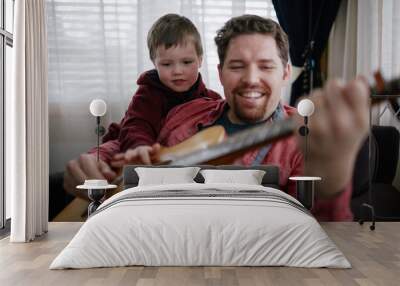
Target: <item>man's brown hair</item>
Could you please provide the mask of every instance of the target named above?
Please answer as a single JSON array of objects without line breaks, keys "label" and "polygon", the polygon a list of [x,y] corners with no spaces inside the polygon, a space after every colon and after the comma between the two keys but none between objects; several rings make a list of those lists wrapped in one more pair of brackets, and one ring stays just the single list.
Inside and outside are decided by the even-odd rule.
[{"label": "man's brown hair", "polygon": [[187,18],[183,16],[176,14],[166,14],[158,19],[151,27],[148,33],[147,39],[147,43],[150,54],[150,59],[154,61],[156,54],[156,50],[159,46],[163,46],[167,49],[173,46],[176,46],[180,44],[185,44],[191,36],[198,56],[202,56],[203,52],[201,40],[200,35],[197,29],[193,23]]},{"label": "man's brown hair", "polygon": [[263,34],[272,36],[275,40],[283,65],[288,64],[289,45],[288,38],[286,34],[280,26],[280,25],[273,20],[254,15],[242,15],[231,19],[218,31],[214,40],[217,46],[220,65],[223,66],[230,41],[234,38],[241,35]]}]

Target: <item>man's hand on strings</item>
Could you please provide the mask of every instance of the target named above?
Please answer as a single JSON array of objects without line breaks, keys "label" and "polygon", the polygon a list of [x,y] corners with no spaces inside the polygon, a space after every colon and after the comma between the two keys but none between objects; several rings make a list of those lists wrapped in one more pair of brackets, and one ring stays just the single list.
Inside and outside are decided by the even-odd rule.
[{"label": "man's hand on strings", "polygon": [[[368,132],[369,96],[369,89],[364,78],[358,78],[346,84],[342,84],[334,80],[330,81],[321,89],[315,90],[310,97],[315,106],[314,114],[309,118],[308,153],[305,174],[313,176],[319,176],[323,178],[322,182],[325,186],[322,190],[322,195],[333,195],[340,190],[350,182],[357,153]],[[304,137],[299,137],[304,151]]]}]

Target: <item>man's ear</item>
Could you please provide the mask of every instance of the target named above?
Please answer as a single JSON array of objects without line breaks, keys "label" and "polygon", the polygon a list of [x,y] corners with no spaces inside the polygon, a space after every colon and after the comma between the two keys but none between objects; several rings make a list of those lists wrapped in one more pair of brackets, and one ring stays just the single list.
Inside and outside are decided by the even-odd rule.
[{"label": "man's ear", "polygon": [[286,85],[290,80],[291,78],[292,69],[291,65],[288,63],[287,63],[283,70],[283,79]]},{"label": "man's ear", "polygon": [[218,71],[219,79],[222,84],[222,68],[221,64],[219,64],[217,65]]}]

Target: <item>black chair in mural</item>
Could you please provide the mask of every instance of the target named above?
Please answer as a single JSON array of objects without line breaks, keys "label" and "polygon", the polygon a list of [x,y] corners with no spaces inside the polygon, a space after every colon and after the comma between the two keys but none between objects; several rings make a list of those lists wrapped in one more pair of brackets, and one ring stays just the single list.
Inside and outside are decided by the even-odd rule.
[{"label": "black chair in mural", "polygon": [[[367,140],[360,151],[358,155],[353,176],[353,195],[351,205],[352,210],[357,221],[359,219],[370,220],[370,213],[366,209],[361,208],[362,203],[371,203],[375,210],[375,217],[377,221],[396,220],[400,220],[400,191],[392,184],[396,174],[398,161],[400,136],[398,131],[395,127],[387,126],[373,126],[372,130],[371,159],[369,162],[369,145]],[[371,166],[372,179],[371,190],[371,202],[369,200],[369,182],[368,167],[370,162]]]}]

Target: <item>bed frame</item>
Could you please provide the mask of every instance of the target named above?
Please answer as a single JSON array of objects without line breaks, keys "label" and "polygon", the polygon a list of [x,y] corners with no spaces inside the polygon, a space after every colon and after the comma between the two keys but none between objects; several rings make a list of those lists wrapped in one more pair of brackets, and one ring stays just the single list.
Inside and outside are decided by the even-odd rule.
[{"label": "bed frame", "polygon": [[[203,169],[210,169],[233,170],[246,170],[251,169],[262,170],[266,171],[262,181],[262,185],[267,187],[271,187],[279,189],[279,170],[278,166],[272,165],[264,165],[245,167],[247,166],[227,165],[214,166],[210,165],[195,165]],[[128,165],[124,167],[123,174],[123,188],[125,189],[138,186],[139,178],[135,170],[136,167],[163,168],[170,168],[185,167],[183,166],[164,166],[132,165]],[[204,179],[200,173],[198,173],[194,180],[199,183],[204,183]]]}]

